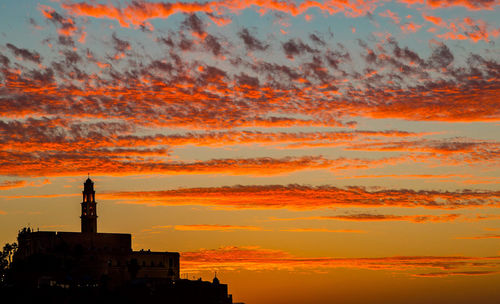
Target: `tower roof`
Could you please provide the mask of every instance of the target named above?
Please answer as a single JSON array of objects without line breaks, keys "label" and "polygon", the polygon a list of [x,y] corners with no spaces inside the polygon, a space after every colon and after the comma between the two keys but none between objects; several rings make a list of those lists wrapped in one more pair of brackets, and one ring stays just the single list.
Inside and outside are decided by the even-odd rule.
[{"label": "tower roof", "polygon": [[92,192],[94,189],[94,184],[92,180],[88,177],[85,182],[84,185],[84,192]]},{"label": "tower roof", "polygon": [[217,279],[217,274],[215,271],[215,275],[212,282],[214,284],[220,284],[220,282],[218,278]]},{"label": "tower roof", "polygon": [[90,178],[90,173],[88,173],[88,177],[86,181],[85,180],[85,184],[93,184],[93,182]]}]

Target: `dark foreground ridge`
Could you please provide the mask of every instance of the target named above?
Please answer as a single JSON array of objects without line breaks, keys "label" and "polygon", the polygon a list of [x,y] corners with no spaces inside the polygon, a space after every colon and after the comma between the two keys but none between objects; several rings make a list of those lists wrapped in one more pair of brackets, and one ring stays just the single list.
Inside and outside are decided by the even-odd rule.
[{"label": "dark foreground ridge", "polygon": [[97,233],[97,213],[93,180],[89,178],[84,182],[83,199],[81,205],[81,232],[34,231],[30,228],[24,228],[18,233],[18,245],[4,247],[3,259],[7,265],[0,274],[0,296],[4,299],[10,299],[15,303],[144,303],[201,304],[232,304],[232,296],[228,294],[227,284],[221,284],[216,276],[212,282],[197,280],[180,279],[179,252],[170,252],[132,251],[131,234],[111,233]]}]

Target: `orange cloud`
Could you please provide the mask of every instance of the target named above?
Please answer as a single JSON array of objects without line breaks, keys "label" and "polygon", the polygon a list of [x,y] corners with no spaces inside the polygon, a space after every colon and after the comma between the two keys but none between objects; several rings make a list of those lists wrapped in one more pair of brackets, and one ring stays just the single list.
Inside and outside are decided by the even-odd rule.
[{"label": "orange cloud", "polygon": [[51,183],[49,179],[44,179],[43,181],[33,182],[28,182],[24,180],[4,181],[0,183],[0,190],[6,190],[16,188],[20,188],[29,186],[32,187],[40,187],[47,184],[51,184]]},{"label": "orange cloud", "polygon": [[317,228],[293,228],[289,229],[283,229],[279,231],[290,232],[322,232],[341,233],[365,233],[365,231],[364,230],[346,229],[335,229]]},{"label": "orange cloud", "polygon": [[80,196],[80,194],[47,194],[45,195],[0,195],[0,198],[11,199],[16,199],[35,198],[52,198],[65,197],[69,197]]},{"label": "orange cloud", "polygon": [[[4,163],[4,171],[18,175],[64,175],[79,174],[91,170],[97,173],[106,175],[118,171],[111,168],[120,168],[120,174],[133,174],[150,172],[176,174],[199,174],[212,173],[267,175],[280,174],[309,169],[350,170],[388,166],[417,160],[431,164],[438,160],[440,164],[453,165],[494,163],[499,161],[496,153],[499,143],[492,141],[479,141],[459,139],[428,140],[420,137],[434,134],[429,132],[417,133],[393,130],[383,131],[358,130],[354,131],[306,132],[273,132],[251,131],[190,132],[170,135],[157,134],[151,135],[133,135],[135,127],[121,122],[100,122],[91,124],[69,119],[56,118],[50,119],[29,119],[25,120],[11,120],[7,122],[0,122],[0,128],[4,133],[0,152],[8,162]],[[173,147],[187,145],[214,147],[225,147],[229,145],[250,145],[269,146],[281,149],[327,147],[337,146],[349,150],[401,152],[401,156],[375,159],[351,159],[347,158],[327,159],[320,156],[310,156],[276,159],[267,158],[253,159],[219,159],[196,162],[174,162],[169,159]],[[97,162],[100,166],[81,168],[76,162],[91,158]],[[380,176],[373,177],[438,178],[430,175]],[[494,183],[493,179],[477,179],[475,183]],[[290,164],[281,168],[264,165],[273,164]],[[37,166],[41,158],[47,166],[43,167]],[[473,178],[463,182],[474,183]],[[242,164],[239,171],[236,163]],[[438,177],[459,177],[451,175]],[[399,137],[405,140],[394,140]]]},{"label": "orange cloud", "polygon": [[320,269],[349,268],[379,270],[386,270],[412,272],[416,270],[428,269],[457,270],[465,268],[494,268],[490,271],[496,271],[500,265],[500,257],[475,257],[453,256],[402,256],[371,258],[348,258],[326,257],[306,257],[295,256],[285,251],[261,248],[256,246],[252,247],[236,247],[232,246],[215,249],[202,249],[195,251],[181,253],[181,259],[184,271],[195,271],[221,269],[230,269],[235,270],[239,269],[258,270],[281,269],[290,270],[301,269],[305,270]]},{"label": "orange cloud", "polygon": [[484,215],[466,216],[459,214],[426,215],[395,215],[379,214],[359,213],[361,214],[356,214],[321,216],[298,217],[294,218],[279,218],[273,217],[268,220],[273,221],[284,221],[307,220],[330,220],[353,221],[365,222],[366,221],[405,221],[417,223],[448,222],[459,220],[467,222],[475,222],[483,220],[495,220],[500,218],[498,215]]},{"label": "orange cloud", "polygon": [[404,189],[398,190],[380,190],[370,191],[364,188],[358,187],[338,188],[330,186],[321,186],[317,187],[297,185],[282,186],[278,185],[270,185],[266,186],[245,186],[196,188],[160,191],[119,192],[101,194],[101,199],[118,200],[130,203],[156,205],[200,205],[252,209],[274,209],[279,208],[302,209],[310,209],[340,207],[405,207],[409,208],[420,207],[432,209],[450,209],[488,207],[498,207],[500,202],[500,193],[493,191],[458,191],[454,192],[446,191],[417,191]]},{"label": "orange cloud", "polygon": [[54,24],[58,27],[57,31],[59,35],[69,37],[75,36],[77,34],[80,36],[78,40],[81,44],[85,43],[86,36],[86,32],[83,31],[83,28],[78,28],[75,23],[73,19],[63,16],[57,12],[52,8],[48,6],[39,4],[39,8],[45,18]]},{"label": "orange cloud", "polygon": [[413,276],[418,277],[437,277],[456,276],[472,276],[487,275],[496,274],[500,272],[498,271],[459,271],[457,272],[435,272],[429,273],[413,274]]},{"label": "orange cloud", "polygon": [[437,222],[447,222],[454,221],[461,216],[458,214],[431,215],[390,215],[368,214],[365,213],[363,214],[337,215],[333,216],[321,216],[315,218],[322,219],[336,220],[347,221],[407,221],[416,223]]},{"label": "orange cloud", "polygon": [[381,178],[386,178],[409,179],[437,179],[460,178],[470,178],[474,175],[464,174],[372,174],[370,175],[357,175],[340,177],[338,178],[345,179],[349,179],[372,178],[376,179]]},{"label": "orange cloud", "polygon": [[414,33],[418,31],[418,30],[423,26],[412,22],[408,22],[400,26],[401,30],[406,33]]},{"label": "orange cloud", "polygon": [[401,20],[397,13],[393,12],[388,9],[386,11],[379,13],[380,16],[385,17],[392,19],[394,23],[399,24]]},{"label": "orange cloud", "polygon": [[[126,156],[129,152],[121,150],[107,154],[102,154],[103,158],[93,155],[93,161],[91,165],[84,161],[87,157],[72,154],[62,158],[64,154],[52,153],[45,154],[45,158],[41,159],[37,155],[0,152],[0,156],[10,160],[10,165],[6,164],[0,168],[0,174],[7,175],[52,176],[84,175],[90,171],[97,175],[120,175],[143,174],[206,174],[253,175],[260,176],[286,174],[300,170],[315,169],[341,170],[377,167],[404,161],[404,158],[362,159],[327,159],[320,156],[313,156],[274,158],[269,157],[240,159],[216,159],[204,161],[188,162],[182,162],[136,159],[132,161]],[[39,166],[40,162],[44,164],[43,168]],[[115,155],[117,157],[109,157]]]},{"label": "orange cloud", "polygon": [[423,14],[422,17],[429,22],[430,22],[438,26],[445,26],[445,23],[444,23],[442,18],[441,17],[428,15]]},{"label": "orange cloud", "polygon": [[231,18],[229,18],[222,16],[216,16],[212,14],[208,13],[207,14],[208,16],[213,22],[219,26],[225,26],[231,23],[232,22]]},{"label": "orange cloud", "polygon": [[[13,119],[6,121],[0,121],[0,130],[4,134],[1,140],[0,153],[6,161],[3,168],[7,174],[37,176],[68,175],[85,173],[91,170],[97,174],[112,175],[119,171],[122,175],[143,173],[188,174],[203,174],[210,173],[266,175],[283,174],[300,170],[315,169],[336,170],[354,170],[387,166],[416,161],[432,164],[461,165],[465,164],[473,165],[498,162],[497,151],[499,144],[493,141],[479,141],[467,139],[453,139],[430,140],[421,137],[436,134],[429,132],[410,132],[394,130],[380,131],[357,130],[352,131],[304,132],[271,132],[243,130],[237,131],[188,132],[168,135],[159,134],[145,135],[134,134],[136,126],[120,122],[101,121],[93,123],[86,123],[68,118],[55,117],[51,119]],[[381,158],[359,159],[345,158],[329,159],[319,156],[309,156],[275,159],[271,158],[239,159],[217,159],[194,162],[180,162],[171,160],[172,148],[188,145],[214,147],[226,147],[230,145],[245,145],[266,146],[280,149],[328,147],[341,147],[346,150],[401,152],[399,156]],[[434,177],[429,175],[418,175],[395,176],[391,177],[418,178],[429,178]],[[485,179],[477,178],[476,183],[493,183],[495,179]],[[95,166],[86,167],[89,159],[95,160]],[[39,167],[40,160],[47,166]],[[441,178],[459,177],[450,175]],[[466,183],[474,183],[472,178]]]},{"label": "orange cloud", "polygon": [[135,2],[129,3],[122,7],[116,6],[112,4],[87,3],[83,2],[79,3],[68,1],[61,4],[64,9],[70,13],[75,15],[99,18],[105,18],[117,20],[121,26],[127,27],[131,25],[138,26],[145,24],[149,19],[162,18],[168,18],[172,15],[178,13],[185,13],[189,14],[194,13],[201,12],[213,15],[219,15],[225,13],[237,13],[246,9],[255,8],[259,13],[263,14],[269,11],[275,11],[295,16],[303,14],[311,8],[319,9],[329,14],[343,13],[349,16],[362,16],[374,10],[375,6],[372,1],[346,1],[336,0],[323,3],[315,1],[304,1],[299,4],[291,1],[287,2],[271,0],[269,1],[253,0],[249,1],[235,1],[221,0],[223,1],[199,2],[175,2],[171,3],[165,2]]},{"label": "orange cloud", "polygon": [[489,231],[496,231],[500,230],[500,228],[495,228],[488,227],[484,228],[484,230]]},{"label": "orange cloud", "polygon": [[482,9],[491,10],[496,6],[500,4],[499,0],[400,0],[397,2],[406,3],[412,5],[417,4],[421,4],[428,8],[434,9],[450,7],[461,6],[471,10],[484,10]]},{"label": "orange cloud", "polygon": [[493,27],[485,21],[480,19],[476,20],[466,16],[463,20],[456,20],[445,26],[451,31],[441,34],[437,35],[437,37],[445,39],[458,40],[464,40],[469,39],[475,43],[483,39],[485,42],[489,42],[492,37],[497,38],[500,34],[500,28]]},{"label": "orange cloud", "polygon": [[15,188],[24,187],[26,186],[27,182],[23,180],[16,180],[12,181],[4,181],[0,183],[0,190],[6,190]]},{"label": "orange cloud", "polygon": [[500,235],[491,234],[488,234],[484,235],[477,236],[463,237],[458,237],[455,239],[475,239],[473,240],[482,239],[499,239],[500,237]]},{"label": "orange cloud", "polygon": [[234,231],[238,230],[238,231],[242,230],[251,231],[255,231],[262,230],[262,228],[261,227],[253,226],[246,226],[230,225],[208,224],[196,224],[192,225],[175,225],[174,228],[175,230],[184,231]]},{"label": "orange cloud", "polygon": [[[247,9],[254,9],[262,14],[271,11],[288,14],[295,16],[304,14],[310,9],[315,8],[329,14],[343,13],[347,16],[354,17],[364,16],[368,13],[372,13],[378,5],[376,1],[350,1],[335,0],[320,2],[307,0],[299,3],[292,1],[283,2],[274,0],[264,1],[259,0],[243,1],[237,1],[219,0],[221,1],[197,2],[148,2],[144,1],[128,3],[124,6],[118,6],[111,3],[106,4],[65,1],[61,5],[64,9],[73,15],[112,19],[117,21],[124,27],[134,26],[138,27],[147,23],[149,19],[162,18],[169,18],[172,14],[183,13],[190,14],[200,12],[215,16],[227,13],[238,13]],[[419,0],[399,0],[398,2],[410,4],[422,4],[430,8],[461,6],[474,10],[485,9],[492,9],[499,2],[488,0],[479,1],[473,0],[433,0],[429,1]]]},{"label": "orange cloud", "polygon": [[[130,134],[133,129],[124,123],[111,123],[101,122],[93,124],[86,124],[68,119],[54,118],[50,120],[46,119],[12,120],[8,122],[0,122],[0,130],[5,132],[0,150],[45,151],[78,151],[87,150],[93,154],[105,154],[114,155],[127,153],[131,155],[167,155],[168,149],[157,146],[179,146],[188,145],[217,147],[231,145],[249,145],[253,144],[271,146],[284,145],[288,148],[298,148],[322,146],[335,146],[350,145],[354,141],[371,142],[383,141],[389,138],[398,138],[421,137],[435,134],[431,132],[422,132],[418,133],[394,130],[376,131],[358,130],[354,131],[304,132],[268,132],[244,130],[238,131],[187,132],[180,134],[165,135],[161,134],[142,136]],[[86,131],[74,131],[89,129],[88,135]]]},{"label": "orange cloud", "polygon": [[[284,65],[271,61],[257,61],[240,57],[237,53],[226,51],[216,37],[207,33],[207,40],[197,44],[180,34],[158,39],[158,43],[172,50],[162,59],[152,58],[136,64],[145,68],[135,68],[132,64],[130,72],[120,68],[113,59],[114,55],[137,53],[136,46],[113,35],[109,37],[115,52],[104,58],[68,50],[63,53],[63,61],[43,61],[43,66],[34,70],[27,61],[42,63],[39,54],[7,44],[11,52],[23,60],[0,71],[3,81],[3,93],[9,97],[0,107],[6,118],[51,116],[55,113],[69,118],[120,120],[132,126],[152,128],[159,127],[180,127],[188,129],[226,129],[238,127],[349,126],[356,122],[341,120],[353,117],[366,117],[380,119],[392,118],[423,121],[497,121],[500,116],[497,97],[500,87],[494,66],[496,62],[473,54],[467,61],[470,66],[458,66],[451,51],[443,44],[438,45],[427,59],[421,58],[415,51],[399,47],[393,39],[367,53],[359,71],[353,71],[351,50],[315,48],[326,41],[316,39],[313,45],[295,38],[283,43],[274,43],[273,47],[283,51],[283,56],[302,57],[301,63]],[[208,52],[229,57],[226,65],[217,57],[215,65],[204,62],[192,63],[176,55],[179,51],[192,52]],[[242,30],[238,36],[245,50],[266,52],[270,45],[259,40],[247,30]],[[93,66],[103,62],[110,65],[96,74],[90,69],[81,69],[89,63]],[[244,68],[240,74],[235,74],[234,69],[222,67],[235,62]],[[73,107],[72,97],[85,102],[86,107]],[[18,100],[33,100],[20,107]],[[133,115],[125,109],[134,109]],[[196,69],[201,65],[205,66],[203,70]],[[437,110],[429,112],[429,106]],[[80,79],[90,80],[83,84]],[[340,80],[337,73],[344,75]]]},{"label": "orange cloud", "polygon": [[485,163],[485,162],[498,163],[500,159],[497,151],[500,147],[500,142],[492,141],[465,141],[458,139],[455,141],[441,141],[422,139],[424,140],[412,141],[384,142],[360,144],[356,144],[346,149],[353,150],[378,151],[410,151],[428,153],[438,159],[447,161],[451,163],[457,162],[464,163],[472,163],[476,162]]}]

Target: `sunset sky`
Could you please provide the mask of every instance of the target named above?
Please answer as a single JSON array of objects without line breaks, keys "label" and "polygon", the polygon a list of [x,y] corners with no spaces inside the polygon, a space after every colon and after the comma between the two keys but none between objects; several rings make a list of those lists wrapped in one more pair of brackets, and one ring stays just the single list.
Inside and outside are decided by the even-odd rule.
[{"label": "sunset sky", "polygon": [[358,303],[500,303],[500,0],[401,0],[397,1],[345,0],[314,1],[216,0],[209,2],[144,1],[2,0],[0,4],[0,244],[16,241],[17,231],[25,226],[54,231],[79,231],[81,192],[88,173],[95,183],[99,231],[132,233],[134,250],[175,251],[181,252],[181,277],[212,279],[215,271],[236,301],[249,304]]}]

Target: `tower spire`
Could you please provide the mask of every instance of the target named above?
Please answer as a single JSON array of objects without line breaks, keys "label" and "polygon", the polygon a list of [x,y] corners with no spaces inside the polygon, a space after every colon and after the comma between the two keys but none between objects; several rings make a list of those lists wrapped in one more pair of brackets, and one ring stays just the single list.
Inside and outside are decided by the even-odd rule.
[{"label": "tower spire", "polygon": [[97,217],[95,197],[94,184],[90,178],[88,173],[88,178],[84,184],[84,189],[82,192],[83,196],[83,200],[81,204],[82,209],[81,218],[81,233],[97,233]]},{"label": "tower spire", "polygon": [[215,273],[212,283],[214,284],[218,284],[216,285],[220,284],[220,282],[218,278],[217,277],[217,271],[215,271]]}]

